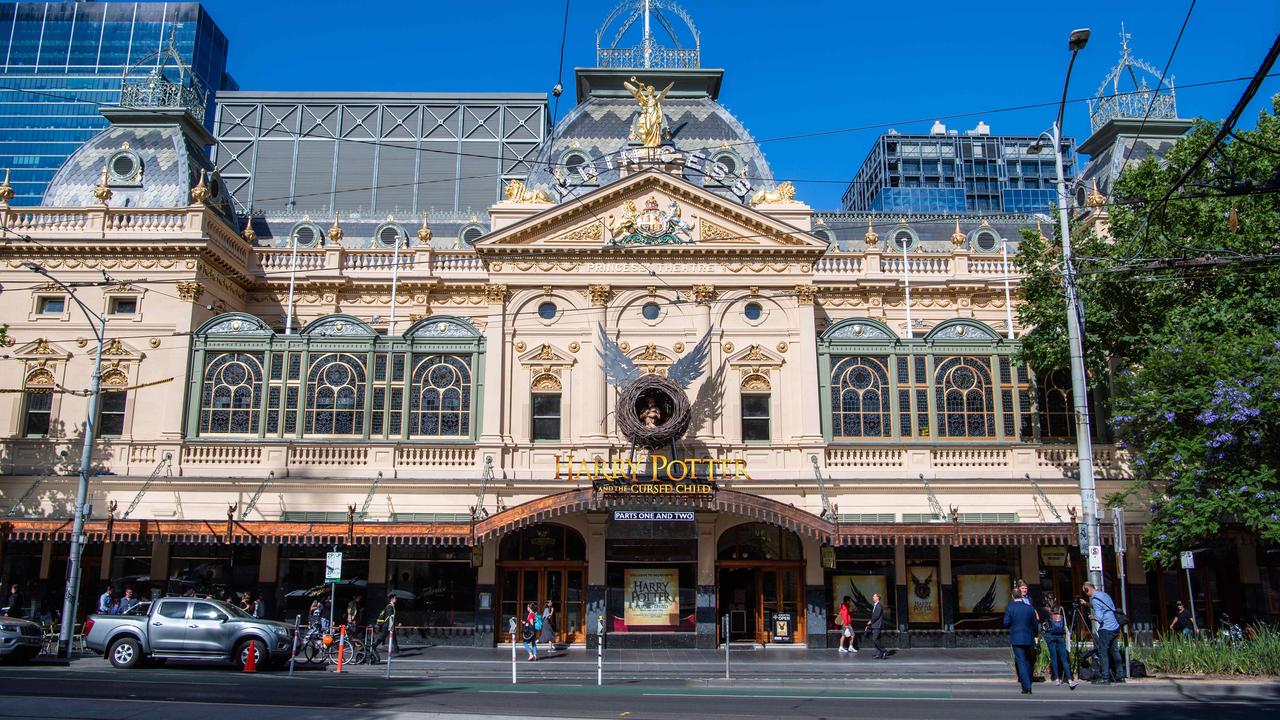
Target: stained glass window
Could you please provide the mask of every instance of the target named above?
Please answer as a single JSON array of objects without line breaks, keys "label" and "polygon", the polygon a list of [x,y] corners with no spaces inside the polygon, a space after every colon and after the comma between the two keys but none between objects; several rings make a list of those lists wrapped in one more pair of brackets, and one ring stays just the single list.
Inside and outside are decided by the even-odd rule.
[{"label": "stained glass window", "polygon": [[939,363],[935,372],[935,387],[938,422],[938,433],[940,437],[991,438],[995,436],[994,403],[991,370],[988,360],[980,357],[958,356],[946,358]]},{"label": "stained glass window", "polygon": [[416,358],[411,377],[409,434],[416,436],[466,437],[470,435],[471,429],[470,425],[472,384],[471,369],[468,358],[451,355],[432,355]]},{"label": "stained glass window", "polygon": [[210,354],[206,360],[201,399],[200,434],[258,434],[263,386],[263,355],[258,353],[223,352]]},{"label": "stained glass window", "polygon": [[832,430],[834,437],[886,437],[891,434],[890,413],[889,378],[886,358],[869,356],[853,356],[842,358],[833,368],[831,378],[833,423]]},{"label": "stained glass window", "polygon": [[307,374],[307,391],[304,433],[318,435],[359,435],[363,433],[365,391],[366,387],[365,366],[362,360],[355,355],[343,353],[328,353],[313,359]]}]

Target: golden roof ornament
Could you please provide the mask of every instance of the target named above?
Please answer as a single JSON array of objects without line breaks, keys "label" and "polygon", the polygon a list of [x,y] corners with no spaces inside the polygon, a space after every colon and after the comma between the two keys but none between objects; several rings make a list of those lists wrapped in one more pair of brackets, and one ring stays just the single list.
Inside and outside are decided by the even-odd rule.
[{"label": "golden roof ornament", "polygon": [[252,227],[252,217],[246,217],[245,223],[240,236],[247,242],[251,244],[256,243],[257,237],[256,231]]},{"label": "golden roof ornament", "polygon": [[794,185],[791,181],[784,181],[776,186],[774,189],[757,191],[748,201],[748,205],[754,206],[795,202],[796,192]]},{"label": "golden roof ornament", "polygon": [[10,169],[6,168],[3,182],[0,185],[0,207],[7,208],[10,200],[15,196],[15,192],[10,183]]},{"label": "golden roof ornament", "polygon": [[554,200],[546,190],[539,188],[535,189],[528,187],[524,181],[517,179],[507,182],[504,188],[504,194],[507,201],[514,203],[541,204],[553,204]]},{"label": "golden roof ornament", "polygon": [[1106,205],[1106,197],[1098,191],[1096,177],[1092,182],[1091,188],[1086,197],[1086,204],[1088,208],[1095,209],[1101,208]]},{"label": "golden roof ornament", "polygon": [[344,232],[340,225],[338,213],[334,212],[334,223],[327,231],[327,236],[330,242],[335,244],[341,241],[344,236]]},{"label": "golden roof ornament", "polygon": [[968,237],[961,231],[959,218],[955,219],[955,230],[950,237],[953,244],[956,248],[961,248]]},{"label": "golden roof ornament", "polygon": [[1036,220],[1036,227],[1038,239],[1042,242],[1048,243],[1048,239],[1043,232],[1041,226],[1040,221]]},{"label": "golden roof ornament", "polygon": [[191,189],[190,193],[193,204],[205,204],[212,198],[212,193],[207,185],[205,181],[206,171],[201,170],[199,174],[197,184]]},{"label": "golden roof ornament", "polygon": [[105,207],[113,196],[113,192],[108,185],[108,170],[104,167],[101,174],[99,183],[92,191],[92,196],[99,201],[99,203]]},{"label": "golden roof ornament", "polygon": [[879,241],[879,236],[873,228],[871,217],[867,217],[867,229],[863,239],[868,248],[876,247]]},{"label": "golden roof ornament", "polygon": [[424,211],[423,215],[422,226],[417,231],[417,237],[420,243],[425,244],[429,243],[432,238],[433,234],[428,222],[428,213]]},{"label": "golden roof ornament", "polygon": [[628,139],[641,143],[644,148],[656,148],[661,146],[668,135],[661,104],[675,83],[671,83],[659,93],[654,86],[638,81],[635,76],[631,76],[630,81],[623,81],[624,87],[629,91],[639,104],[640,108],[639,115],[633,124]]}]

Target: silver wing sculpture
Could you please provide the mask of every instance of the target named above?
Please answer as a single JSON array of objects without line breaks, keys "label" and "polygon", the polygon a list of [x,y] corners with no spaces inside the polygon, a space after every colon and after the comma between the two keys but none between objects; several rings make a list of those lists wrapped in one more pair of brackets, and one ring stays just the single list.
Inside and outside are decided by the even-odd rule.
[{"label": "silver wing sculpture", "polygon": [[[628,358],[616,342],[608,336],[601,323],[597,329],[600,364],[609,383],[620,388],[630,384],[642,375],[632,359]],[[695,347],[675,361],[668,371],[667,378],[685,390],[695,380],[703,374],[709,353],[712,331],[709,329]]]}]

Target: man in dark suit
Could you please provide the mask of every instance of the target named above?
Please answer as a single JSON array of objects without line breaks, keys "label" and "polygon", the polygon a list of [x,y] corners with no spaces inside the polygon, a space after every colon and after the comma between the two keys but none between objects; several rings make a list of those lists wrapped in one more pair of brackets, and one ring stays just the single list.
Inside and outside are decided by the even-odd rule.
[{"label": "man in dark suit", "polygon": [[1020,601],[1021,594],[1015,589],[1004,614],[1003,625],[1010,630],[1010,641],[1013,651],[1018,679],[1021,685],[1023,694],[1031,694],[1033,665],[1035,657],[1035,645],[1038,632],[1038,617],[1034,608]]},{"label": "man in dark suit", "polygon": [[887,654],[881,642],[881,635],[883,624],[883,606],[881,602],[881,597],[878,593],[872,595],[873,605],[871,612],[871,616],[866,628],[866,632],[870,634],[877,653],[873,659],[883,659],[887,658]]}]

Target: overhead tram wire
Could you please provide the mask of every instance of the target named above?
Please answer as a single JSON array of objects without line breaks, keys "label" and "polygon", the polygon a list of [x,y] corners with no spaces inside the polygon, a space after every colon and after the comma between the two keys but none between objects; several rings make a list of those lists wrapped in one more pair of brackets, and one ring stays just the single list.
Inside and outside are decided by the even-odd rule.
[{"label": "overhead tram wire", "polygon": [[554,128],[559,119],[558,112],[558,106],[560,97],[563,92],[563,79],[564,59],[567,40],[567,32],[569,19],[570,5],[570,0],[565,0],[564,16],[556,83],[552,90],[554,101],[551,126]]},{"label": "overhead tram wire", "polygon": [[1121,168],[1126,166],[1133,149],[1142,135],[1146,124],[1159,96],[1160,88],[1164,86],[1165,80],[1173,61],[1196,4],[1196,0],[1191,0],[1188,9],[1154,91],[1148,103],[1137,132],[1126,150],[1123,161],[1119,164]]},{"label": "overhead tram wire", "polygon": [[[1056,101],[1038,103],[912,119],[907,119],[767,138],[723,143],[724,147],[761,145],[765,143],[858,132],[928,122],[935,120],[952,120],[1058,106]],[[424,147],[417,148],[378,139],[347,138],[278,129],[279,134],[301,138],[326,140],[378,146],[382,148],[499,161],[507,158],[500,156]],[[49,97],[75,103],[95,105],[101,107],[120,107],[116,104],[90,100],[50,92],[0,85],[0,90]],[[501,176],[508,173],[488,173],[472,176],[402,183],[395,183],[343,189],[344,192],[403,187],[439,182],[455,182],[459,179],[480,179]],[[1242,76],[1181,85],[1180,90],[1249,81],[1250,76]],[[527,159],[520,162],[554,169],[568,167],[565,163]],[[842,179],[793,179],[792,182],[849,184],[857,181]],[[258,199],[262,201],[285,200],[300,197],[331,195],[331,191],[316,193]],[[1093,98],[1066,99],[1067,104],[1085,103]],[[601,158],[617,156],[625,151],[620,149],[603,154]],[[1127,91],[1116,96],[1145,93],[1149,91]],[[750,176],[745,179],[763,180],[767,178]]]}]

